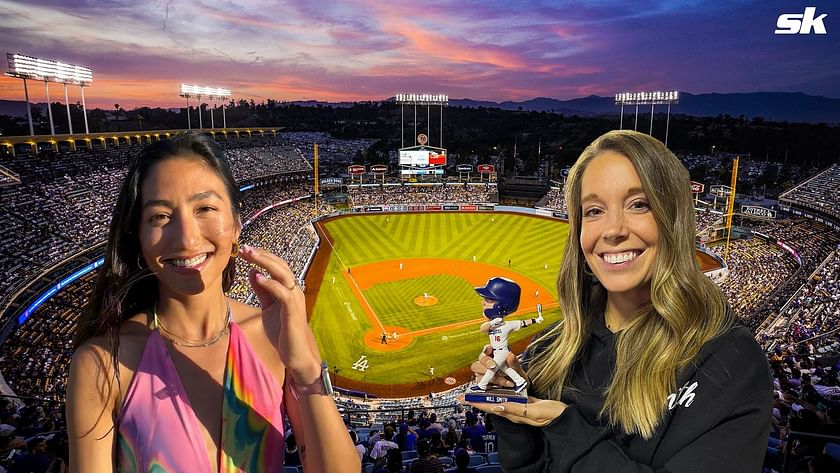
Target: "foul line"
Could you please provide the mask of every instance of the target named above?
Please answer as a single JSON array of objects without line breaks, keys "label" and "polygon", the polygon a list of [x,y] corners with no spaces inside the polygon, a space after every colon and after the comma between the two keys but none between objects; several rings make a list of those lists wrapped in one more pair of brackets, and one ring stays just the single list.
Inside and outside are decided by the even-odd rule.
[{"label": "foul line", "polygon": [[[368,310],[364,312],[369,315],[369,319],[377,324],[382,332],[386,331],[384,326],[363,294],[356,280],[349,271],[350,268],[346,264],[328,237],[320,222],[317,223],[322,232],[333,253],[337,256],[343,268],[342,272],[343,276],[352,282],[356,289],[355,293],[365,304]],[[344,269],[349,270],[345,273]]]}]

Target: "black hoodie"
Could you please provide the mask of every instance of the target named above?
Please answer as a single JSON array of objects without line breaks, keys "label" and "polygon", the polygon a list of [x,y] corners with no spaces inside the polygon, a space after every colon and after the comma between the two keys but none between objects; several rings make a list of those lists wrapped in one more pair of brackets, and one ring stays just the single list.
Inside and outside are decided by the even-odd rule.
[{"label": "black hoodie", "polygon": [[[495,417],[500,462],[507,473],[540,472],[659,472],[735,472],[760,473],[771,423],[772,397],[772,379],[767,359],[747,328],[737,325],[704,345],[693,362],[677,376],[677,391],[663,401],[669,410],[648,441],[637,435],[626,435],[617,428],[611,429],[605,419],[598,419],[605,389],[609,384],[615,363],[615,335],[606,328],[602,318],[598,316],[580,358],[573,367],[569,384],[576,389],[564,389],[560,400],[570,405],[553,422],[542,428],[516,424],[503,418]],[[532,391],[531,396],[543,398],[540,393]]]}]

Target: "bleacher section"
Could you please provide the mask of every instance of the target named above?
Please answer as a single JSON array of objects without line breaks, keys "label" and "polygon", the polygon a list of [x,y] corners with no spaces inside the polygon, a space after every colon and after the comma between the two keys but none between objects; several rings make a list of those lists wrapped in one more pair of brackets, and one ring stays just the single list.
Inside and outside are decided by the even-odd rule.
[{"label": "bleacher section", "polygon": [[779,201],[796,207],[801,207],[827,216],[840,223],[840,165],[834,163],[831,167],[784,193],[780,195]]},{"label": "bleacher section", "polygon": [[[793,404],[815,414],[824,406],[840,405],[840,336],[840,233],[812,219],[786,218],[755,224],[752,238],[732,241],[729,252],[729,276],[721,286],[734,310],[769,350],[776,380],[778,414],[774,414],[774,434],[781,435],[778,426],[786,424]],[[138,145],[97,151],[80,150],[3,158],[1,165],[20,177],[20,183],[0,187],[0,269],[6,277],[0,280],[0,301],[38,273],[104,240],[118,186],[124,174],[128,157],[138,150]],[[237,180],[255,184],[243,194],[242,218],[249,223],[242,233],[242,242],[264,247],[285,257],[299,277],[317,241],[310,220],[335,209],[320,202],[316,210],[309,175],[312,168],[299,150],[268,140],[251,150],[241,139],[225,143]],[[94,272],[69,285],[42,306],[0,346],[0,364],[5,378],[19,395],[63,402],[76,319],[91,295]],[[456,399],[465,389],[461,387],[448,392],[410,399],[370,399],[343,396],[337,400],[364,443],[371,428],[404,421],[407,410],[435,411],[444,426],[452,421],[455,442],[447,442],[446,464],[451,464],[454,446],[464,441],[463,416]],[[452,184],[429,186],[397,185],[348,187],[352,206],[403,203],[474,203],[499,201],[495,186]],[[840,166],[835,165],[782,195],[789,203],[837,218],[840,207]],[[248,300],[250,291],[245,279],[248,268],[240,263],[232,296],[239,300]],[[554,210],[566,211],[560,187],[550,189],[541,203]],[[336,155],[353,154],[370,142],[347,143],[333,140]],[[720,216],[697,210],[697,228],[700,233]],[[475,456],[489,472],[497,458],[493,453]],[[285,139],[311,145],[312,135],[283,134]],[[811,377],[819,398],[806,391],[805,373]],[[722,255],[722,246],[711,248]]]},{"label": "bleacher section", "polygon": [[766,345],[773,344],[779,346],[790,347],[806,341],[811,344],[815,353],[827,357],[840,355],[840,303],[840,248],[837,248],[826,260],[818,271],[797,293],[774,325],[763,333]]},{"label": "bleacher section", "polygon": [[[745,320],[749,319],[758,307],[762,306],[769,294],[789,279],[799,267],[796,260],[787,252],[776,245],[759,237],[754,237],[750,239],[731,241],[728,258],[729,276],[720,283],[721,289],[729,301],[735,314]],[[725,251],[725,243],[708,248],[723,258]]]},{"label": "bleacher section", "polygon": [[565,199],[564,191],[562,187],[551,187],[543,199],[538,202],[536,206],[548,208],[568,215],[568,208]]},{"label": "bleacher section", "polygon": [[484,203],[497,201],[496,187],[492,185],[476,185],[460,183],[443,183],[435,185],[394,185],[388,184],[384,185],[348,186],[348,194],[352,206],[395,204],[425,204],[448,203]]},{"label": "bleacher section", "polygon": [[228,144],[223,147],[231,163],[237,163],[233,166],[234,176],[239,182],[248,179],[254,179],[277,174],[313,171],[311,165],[306,161],[301,153],[296,148],[287,146],[241,147],[234,147]]},{"label": "bleacher section", "polygon": [[[243,229],[240,239],[243,243],[259,247],[281,256],[287,261],[293,273],[300,277],[317,241],[317,236],[310,222],[316,215],[316,209],[313,200],[307,199],[279,206],[261,215]],[[251,266],[238,264],[236,277],[234,285],[228,295],[238,300],[245,302],[251,294],[251,289],[246,277]],[[317,215],[324,215],[334,211],[334,207],[319,201]]]}]

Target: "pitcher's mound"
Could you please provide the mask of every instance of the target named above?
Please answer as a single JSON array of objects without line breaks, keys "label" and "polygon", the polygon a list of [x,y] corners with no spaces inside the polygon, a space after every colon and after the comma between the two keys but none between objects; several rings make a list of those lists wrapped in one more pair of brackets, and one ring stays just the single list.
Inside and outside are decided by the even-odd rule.
[{"label": "pitcher's mound", "polygon": [[414,298],[414,303],[419,306],[423,307],[436,305],[438,302],[438,298],[432,295],[425,296],[421,295]]}]

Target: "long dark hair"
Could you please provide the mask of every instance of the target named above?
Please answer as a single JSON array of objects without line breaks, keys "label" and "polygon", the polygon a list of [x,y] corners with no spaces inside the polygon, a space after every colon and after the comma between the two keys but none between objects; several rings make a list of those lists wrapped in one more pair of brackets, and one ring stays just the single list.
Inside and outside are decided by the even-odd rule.
[{"label": "long dark hair", "polygon": [[[108,340],[108,347],[116,370],[118,355],[120,326],[127,319],[138,313],[149,309],[158,297],[158,281],[144,264],[138,235],[141,211],[141,188],[151,168],[157,163],[174,158],[184,158],[200,160],[217,174],[223,182],[229,196],[235,221],[239,222],[240,208],[240,194],[228,162],[219,146],[208,136],[191,131],[178,134],[169,139],[152,143],[139,152],[131,163],[118,195],[111,222],[104,263],[99,271],[93,296],[85,312],[78,322],[74,343],[75,349],[92,337],[103,336]],[[232,286],[235,274],[235,260],[231,258],[223,273],[223,290],[228,291]]]}]

